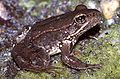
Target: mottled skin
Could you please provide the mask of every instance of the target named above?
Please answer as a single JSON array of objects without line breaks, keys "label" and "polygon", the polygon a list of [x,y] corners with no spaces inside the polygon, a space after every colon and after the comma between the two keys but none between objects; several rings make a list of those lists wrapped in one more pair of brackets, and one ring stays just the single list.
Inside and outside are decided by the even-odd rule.
[{"label": "mottled skin", "polygon": [[12,55],[13,59],[16,63],[19,68],[25,70],[29,70],[37,72],[54,68],[56,67],[51,66],[50,59],[50,55],[57,53],[61,53],[61,58],[63,62],[63,63],[72,68],[77,69],[81,69],[96,68],[100,68],[100,65],[98,64],[87,64],[82,62],[76,58],[71,54],[73,49],[72,49],[75,44],[80,36],[85,32],[97,24],[100,23],[101,18],[101,14],[98,10],[92,9],[87,9],[87,7],[83,5],[78,5],[75,10],[67,13],[49,18],[43,21],[39,22],[35,24],[34,25],[23,40],[17,44],[15,46],[12,51]]}]

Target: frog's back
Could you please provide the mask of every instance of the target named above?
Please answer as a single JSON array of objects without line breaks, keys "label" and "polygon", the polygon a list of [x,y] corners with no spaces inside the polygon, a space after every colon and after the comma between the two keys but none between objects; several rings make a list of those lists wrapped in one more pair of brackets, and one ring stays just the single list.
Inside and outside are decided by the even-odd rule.
[{"label": "frog's back", "polygon": [[68,27],[69,24],[71,24],[75,15],[75,12],[71,11],[72,12],[68,12],[68,13],[56,16],[54,16],[52,17],[47,19],[35,24],[36,25],[33,25],[30,31],[29,31],[27,36],[26,37],[30,35],[33,36],[38,36],[39,33],[39,36],[47,32],[56,31],[62,29],[66,27]]},{"label": "frog's back", "polygon": [[38,33],[40,35],[46,33],[47,32],[59,30],[64,28],[65,26],[65,28],[70,24],[72,23],[73,19],[75,16],[76,15],[79,13],[80,13],[81,10],[85,10],[88,8],[86,6],[82,5],[78,5],[75,9],[74,11],[71,11],[64,14],[51,17],[42,21],[38,22],[32,26],[31,30],[29,32],[26,37],[30,35],[33,36],[38,36]]}]

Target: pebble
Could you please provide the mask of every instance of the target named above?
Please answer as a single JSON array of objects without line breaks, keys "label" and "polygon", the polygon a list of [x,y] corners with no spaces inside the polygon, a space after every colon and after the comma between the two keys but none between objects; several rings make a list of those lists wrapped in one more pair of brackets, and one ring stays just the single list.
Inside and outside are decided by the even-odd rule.
[{"label": "pebble", "polygon": [[106,19],[111,19],[115,13],[116,10],[119,6],[119,0],[101,0],[101,1],[100,5],[104,15]]}]

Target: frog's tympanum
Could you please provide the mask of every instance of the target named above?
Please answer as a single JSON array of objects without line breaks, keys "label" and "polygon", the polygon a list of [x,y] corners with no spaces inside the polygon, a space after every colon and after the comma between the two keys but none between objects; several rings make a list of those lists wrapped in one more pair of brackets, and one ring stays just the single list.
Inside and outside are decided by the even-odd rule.
[{"label": "frog's tympanum", "polygon": [[24,39],[17,44],[15,46],[12,51],[12,55],[13,59],[17,65],[20,69],[33,71],[37,72],[50,69],[53,68],[51,69],[57,68],[52,66],[51,65],[50,55],[54,54],[55,53],[60,53],[61,55],[61,59],[65,65],[71,68],[79,70],[82,69],[87,69],[98,68],[102,67],[98,64],[88,64],[81,61],[73,56],[73,48],[78,40],[79,37],[88,30],[97,24],[100,23],[101,19],[101,14],[98,10],[94,9],[87,9],[87,7],[83,5],[78,5],[74,11],[71,11],[67,13],[49,18],[40,22],[35,23],[30,30]]}]

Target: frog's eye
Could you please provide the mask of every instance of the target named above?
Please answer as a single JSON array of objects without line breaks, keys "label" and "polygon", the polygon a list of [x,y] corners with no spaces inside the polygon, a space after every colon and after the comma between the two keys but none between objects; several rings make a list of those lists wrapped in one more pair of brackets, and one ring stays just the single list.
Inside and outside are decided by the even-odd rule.
[{"label": "frog's eye", "polygon": [[85,14],[81,14],[81,15],[74,16],[76,17],[74,18],[76,23],[83,24],[86,22],[86,15]]}]

